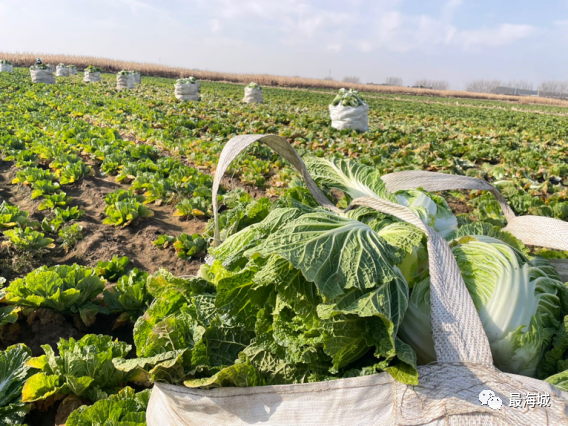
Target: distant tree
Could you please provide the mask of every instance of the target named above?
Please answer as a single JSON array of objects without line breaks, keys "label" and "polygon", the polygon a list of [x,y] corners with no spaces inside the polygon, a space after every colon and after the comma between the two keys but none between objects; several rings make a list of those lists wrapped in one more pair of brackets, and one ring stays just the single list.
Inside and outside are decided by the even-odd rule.
[{"label": "distant tree", "polygon": [[343,82],[347,83],[360,84],[360,78],[355,76],[347,76],[343,78]]},{"label": "distant tree", "polygon": [[449,88],[449,81],[439,80],[437,81],[432,81],[431,85],[432,89],[437,90],[448,90]]},{"label": "distant tree", "polygon": [[423,88],[426,88],[436,90],[448,90],[449,86],[449,82],[442,80],[434,80],[423,79],[415,81],[415,86]]},{"label": "distant tree", "polygon": [[527,90],[532,90],[533,88],[533,83],[522,80],[513,80],[507,83],[507,87],[514,88],[512,89]]},{"label": "distant tree", "polygon": [[485,80],[481,79],[472,81],[467,84],[466,89],[468,92],[487,93],[496,93],[497,87],[502,86],[502,82],[499,80]]},{"label": "distant tree", "polygon": [[327,76],[323,79],[329,81],[334,81],[334,78],[331,76]]},{"label": "distant tree", "polygon": [[538,92],[539,96],[545,97],[560,98],[568,98],[568,81],[545,81],[540,84],[538,88]]},{"label": "distant tree", "polygon": [[402,78],[398,77],[388,77],[385,82],[386,85],[395,86],[401,86],[403,85],[403,81]]}]

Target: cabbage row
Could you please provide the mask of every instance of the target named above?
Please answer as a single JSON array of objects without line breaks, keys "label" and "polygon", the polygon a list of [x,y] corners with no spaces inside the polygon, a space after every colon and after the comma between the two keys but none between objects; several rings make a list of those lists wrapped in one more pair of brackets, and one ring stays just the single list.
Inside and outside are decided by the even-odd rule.
[{"label": "cabbage row", "polygon": [[[332,95],[264,89],[268,102],[262,109],[240,106],[241,88],[219,84],[203,85],[204,101],[187,106],[171,98],[169,81],[152,80],[152,84],[127,93],[116,93],[113,81],[85,87],[71,81],[48,87],[30,86],[18,73],[0,80],[10,102],[0,104],[0,146],[2,159],[14,165],[13,185],[32,187],[31,197],[41,200],[42,222],[14,204],[0,205],[0,224],[4,237],[2,244],[12,250],[35,253],[69,241],[61,232],[80,237],[70,229],[83,214],[66,194],[64,188],[97,172],[129,186],[107,194],[104,224],[127,227],[152,217],[152,204],[170,204],[176,216],[209,221],[202,235],[161,235],[154,243],[156,250],[173,248],[181,259],[210,254],[197,275],[178,277],[163,269],[153,274],[131,266],[129,258],[116,256],[89,266],[73,264],[40,267],[0,285],[0,340],[17,331],[18,325],[46,311],[57,313],[82,330],[81,337],[62,336],[57,346],[43,345],[39,354],[20,343],[0,351],[0,418],[8,424],[23,424],[36,410],[55,409],[70,412],[67,425],[144,425],[151,386],[157,381],[195,388],[307,383],[386,372],[401,383],[419,384],[418,365],[436,360],[430,328],[430,283],[425,236],[418,228],[366,207],[344,210],[356,197],[373,196],[406,206],[448,241],[489,339],[496,367],[504,371],[543,379],[568,391],[568,289],[546,257],[566,257],[566,253],[529,248],[503,229],[505,220],[491,195],[479,192],[434,194],[420,189],[389,193],[380,177],[390,171],[418,168],[484,177],[502,189],[516,213],[532,213],[567,219],[565,152],[562,117],[533,114],[519,122],[518,113],[368,98],[375,123],[368,135],[334,131],[318,108],[329,103]],[[212,176],[204,170],[213,169],[225,141],[234,134],[280,132],[298,148],[311,175],[340,213],[321,208],[293,171],[267,147],[254,146],[228,169],[242,184],[273,187],[268,197],[254,198],[241,189],[221,193],[219,224],[222,244],[212,246]],[[470,208],[468,214],[454,214],[447,200],[459,199]],[[94,332],[100,323],[111,324],[103,335]],[[132,339],[116,339],[116,330],[126,331]]]}]

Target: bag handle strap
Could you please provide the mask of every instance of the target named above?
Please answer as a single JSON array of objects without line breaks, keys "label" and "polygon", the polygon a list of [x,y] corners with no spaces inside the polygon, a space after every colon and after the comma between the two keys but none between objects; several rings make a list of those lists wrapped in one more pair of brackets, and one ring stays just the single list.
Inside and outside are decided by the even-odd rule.
[{"label": "bag handle strap", "polygon": [[428,260],[430,275],[430,299],[432,332],[438,362],[472,362],[493,365],[492,356],[489,343],[472,299],[466,287],[455,259],[447,242],[435,231],[423,222],[408,208],[389,201],[374,197],[363,197],[353,200],[350,206],[365,206],[390,215],[416,226],[427,235]]},{"label": "bag handle strap", "polygon": [[288,161],[301,174],[308,189],[317,201],[324,207],[337,212],[341,211],[334,204],[330,202],[324,194],[314,182],[301,158],[287,140],[277,135],[242,135],[231,138],[222,150],[215,173],[212,190],[213,206],[215,226],[215,245],[220,245],[220,237],[218,223],[218,203],[217,196],[220,183],[223,176],[234,159],[243,151],[253,143],[259,141],[264,143]]},{"label": "bag handle strap", "polygon": [[388,190],[392,192],[409,189],[415,189],[421,187],[428,191],[436,191],[462,189],[479,190],[486,190],[491,192],[497,200],[508,223],[504,230],[509,232],[526,244],[545,247],[560,250],[568,250],[568,222],[552,218],[532,215],[516,216],[499,190],[490,184],[480,179],[471,177],[424,171],[402,171],[381,176]]}]

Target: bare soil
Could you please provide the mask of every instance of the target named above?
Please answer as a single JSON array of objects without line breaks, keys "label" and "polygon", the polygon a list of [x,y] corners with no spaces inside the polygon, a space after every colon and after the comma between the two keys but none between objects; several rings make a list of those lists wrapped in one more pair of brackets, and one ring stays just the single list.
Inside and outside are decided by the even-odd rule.
[{"label": "bare soil", "polygon": [[[160,268],[166,268],[177,275],[191,275],[197,272],[202,262],[198,260],[187,261],[179,259],[173,249],[160,250],[151,243],[161,234],[176,235],[183,233],[202,233],[206,225],[206,221],[197,219],[185,220],[173,216],[175,207],[151,205],[147,206],[155,213],[153,217],[140,220],[124,228],[116,227],[103,224],[105,203],[104,199],[107,194],[121,187],[127,189],[127,185],[116,184],[112,177],[87,176],[78,183],[64,186],[63,190],[72,197],[71,206],[77,206],[85,211],[83,218],[77,223],[83,227],[83,239],[67,253],[60,248],[52,249],[47,253],[31,260],[28,270],[32,270],[40,264],[71,264],[76,263],[93,267],[100,261],[111,259],[114,255],[127,256],[131,259],[131,266],[153,273]],[[37,210],[40,200],[30,200],[30,189],[21,185],[11,185],[14,173],[4,163],[0,167],[0,197],[8,203],[18,205],[21,209],[29,211],[32,219],[39,221],[43,220],[44,214]],[[0,274],[9,280],[22,275],[5,264]],[[0,257],[6,257],[10,253],[2,252]]]}]

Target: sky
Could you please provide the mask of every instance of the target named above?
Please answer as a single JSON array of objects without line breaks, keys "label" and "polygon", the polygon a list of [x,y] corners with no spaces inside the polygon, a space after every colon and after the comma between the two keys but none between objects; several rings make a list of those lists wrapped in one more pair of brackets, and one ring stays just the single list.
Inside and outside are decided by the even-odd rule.
[{"label": "sky", "polygon": [[525,80],[537,85],[544,80],[568,80],[568,0],[376,0],[370,1],[298,0],[0,0],[0,51],[58,53],[97,56],[224,72],[255,73],[321,78],[331,75],[336,80],[355,75],[363,82],[383,83],[390,76],[403,78],[403,85],[412,85],[418,79],[446,80],[456,90],[464,89],[469,81],[477,79]]}]

